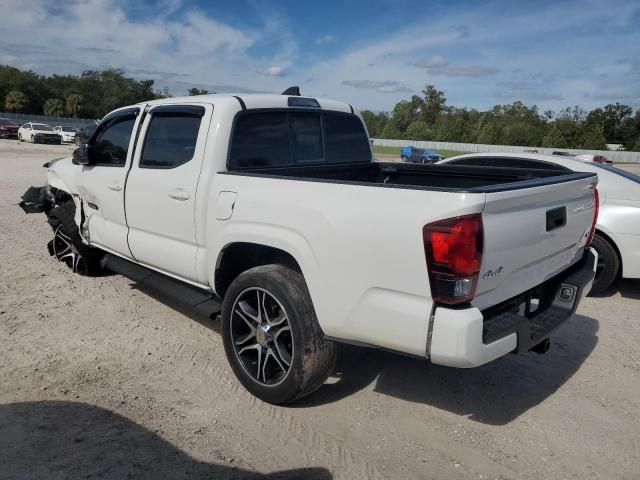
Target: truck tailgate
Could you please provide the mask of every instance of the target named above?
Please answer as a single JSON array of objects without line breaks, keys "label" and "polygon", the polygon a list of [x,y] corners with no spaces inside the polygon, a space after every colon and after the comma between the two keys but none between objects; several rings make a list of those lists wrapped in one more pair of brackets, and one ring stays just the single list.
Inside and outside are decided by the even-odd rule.
[{"label": "truck tailgate", "polygon": [[484,252],[478,285],[473,305],[481,309],[498,304],[538,285],[579,260],[593,221],[595,205],[594,189],[598,178],[594,176],[565,182],[528,188],[486,193],[486,203],[483,211],[484,241]]}]

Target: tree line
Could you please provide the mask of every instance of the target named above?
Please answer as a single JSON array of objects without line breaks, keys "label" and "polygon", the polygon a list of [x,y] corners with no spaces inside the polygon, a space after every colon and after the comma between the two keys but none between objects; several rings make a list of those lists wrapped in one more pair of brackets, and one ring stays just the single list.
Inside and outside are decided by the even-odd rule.
[{"label": "tree line", "polygon": [[99,119],[112,110],[122,106],[168,96],[168,91],[154,89],[154,80],[138,80],[126,77],[123,71],[118,69],[111,69],[100,71],[88,70],[78,76],[72,75],[40,75],[31,71],[24,71],[8,66],[0,66],[0,100],[4,109],[10,112],[47,115],[92,118]]},{"label": "tree line", "polygon": [[568,107],[558,112],[548,110],[541,113],[536,105],[529,106],[520,101],[505,105],[497,105],[487,111],[447,106],[445,94],[432,85],[427,85],[420,96],[415,94],[408,100],[403,100],[396,104],[392,111],[376,113],[365,109],[362,114],[371,136],[375,138],[418,140],[560,148],[605,149],[605,144],[622,144],[628,150],[640,151],[640,109],[634,113],[631,107],[620,103],[610,104],[588,111],[579,106]]},{"label": "tree line", "polygon": [[[559,112],[547,111],[540,113],[537,105],[529,106],[520,101],[505,105],[497,105],[486,112],[447,105],[445,94],[432,85],[427,85],[422,92],[396,104],[392,111],[376,113],[365,109],[362,113],[371,136],[381,138],[530,146],[537,147],[604,149],[606,143],[623,144],[627,150],[640,151],[640,110],[634,113],[631,107],[620,103],[610,104],[588,111],[579,106],[565,108]],[[100,119],[115,108],[136,103],[170,96],[169,91],[156,89],[154,80],[139,80],[127,77],[121,69],[90,70],[78,75],[40,75],[31,71],[23,71],[13,67],[0,65],[0,98],[5,109],[11,112]],[[207,94],[207,90],[192,88],[186,92],[190,95]]]}]

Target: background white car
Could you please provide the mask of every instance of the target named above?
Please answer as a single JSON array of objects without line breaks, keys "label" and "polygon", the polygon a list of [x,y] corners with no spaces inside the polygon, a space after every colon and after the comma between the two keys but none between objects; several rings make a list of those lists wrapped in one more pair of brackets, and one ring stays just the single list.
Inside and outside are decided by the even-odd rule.
[{"label": "background white car", "polygon": [[72,143],[75,141],[77,130],[76,128],[70,125],[59,125],[54,127],[54,131],[58,133],[61,137],[63,142],[68,142]]},{"label": "background white car", "polygon": [[586,164],[584,158],[580,159],[566,156],[549,156],[536,154],[500,153],[478,153],[447,158],[437,164],[450,164],[505,167],[529,169],[547,169],[562,168],[582,172],[593,172],[598,173],[599,213],[593,245],[599,254],[596,274],[591,293],[596,294],[606,290],[619,275],[625,278],[640,278],[640,177],[609,165],[592,162]]},{"label": "background white car", "polygon": [[28,141],[35,143],[50,143],[61,144],[62,138],[52,127],[46,124],[40,123],[27,122],[20,127],[18,131],[19,142]]}]

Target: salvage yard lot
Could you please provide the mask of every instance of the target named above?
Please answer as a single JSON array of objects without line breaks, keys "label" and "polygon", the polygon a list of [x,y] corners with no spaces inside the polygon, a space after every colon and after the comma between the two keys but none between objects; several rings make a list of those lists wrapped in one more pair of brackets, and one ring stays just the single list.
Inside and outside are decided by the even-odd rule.
[{"label": "salvage yard lot", "polygon": [[554,336],[549,354],[512,355],[474,370],[454,370],[380,351],[341,346],[338,367],[326,385],[310,397],[290,407],[275,407],[258,401],[239,386],[226,363],[218,323],[206,308],[192,308],[187,294],[173,295],[151,279],[107,275],[97,278],[78,277],[47,255],[46,244],[52,235],[43,215],[26,215],[15,205],[27,187],[46,183],[45,161],[70,154],[72,147],[22,144],[0,140],[0,263],[0,478],[262,478],[255,471],[276,478],[569,478],[637,478],[640,467],[640,281],[621,281],[602,298],[586,298],[576,315]]}]

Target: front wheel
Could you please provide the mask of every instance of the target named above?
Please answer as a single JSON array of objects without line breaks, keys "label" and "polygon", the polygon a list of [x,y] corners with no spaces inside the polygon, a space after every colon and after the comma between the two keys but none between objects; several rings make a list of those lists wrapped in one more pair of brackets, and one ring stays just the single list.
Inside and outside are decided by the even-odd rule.
[{"label": "front wheel", "polygon": [[225,295],[222,310],[222,333],[226,356],[237,378],[248,391],[264,401],[275,404],[289,403],[310,394],[322,385],[329,375],[335,363],[336,349],[333,343],[325,339],[318,323],[306,285],[301,274],[282,265],[266,265],[253,268],[241,274],[233,281]]},{"label": "front wheel", "polygon": [[599,294],[606,290],[614,281],[618,275],[620,267],[620,260],[615,249],[609,241],[600,235],[596,234],[593,239],[591,246],[595,249],[598,254],[598,261],[596,269],[596,274],[590,294]]},{"label": "front wheel", "polygon": [[23,142],[24,141],[21,134],[19,134],[18,137],[19,142]]}]

